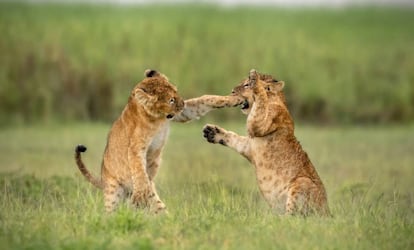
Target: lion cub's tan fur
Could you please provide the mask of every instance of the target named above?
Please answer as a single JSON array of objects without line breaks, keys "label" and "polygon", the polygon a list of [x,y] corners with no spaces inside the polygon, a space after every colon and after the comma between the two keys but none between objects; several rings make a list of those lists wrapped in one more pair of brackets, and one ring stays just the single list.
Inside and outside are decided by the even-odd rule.
[{"label": "lion cub's tan fur", "polygon": [[258,74],[255,70],[251,70],[249,78],[233,89],[233,95],[240,96],[246,100],[241,109],[247,114],[247,125],[248,137],[241,136],[214,125],[206,125],[203,130],[205,138],[212,143],[219,143],[234,149],[248,159],[255,167],[257,181],[262,194],[271,207],[285,214],[298,214],[307,215],[314,212],[321,215],[329,215],[326,192],[323,184],[309,158],[294,135],[294,123],[287,109],[283,92],[284,82],[275,80],[271,76]]},{"label": "lion cub's tan fur", "polygon": [[166,207],[157,194],[153,180],[157,172],[161,158],[161,153],[169,132],[169,120],[182,111],[184,104],[182,98],[178,95],[176,87],[170,83],[164,75],[154,70],[147,70],[145,79],[135,86],[121,115],[114,123],[109,133],[101,167],[101,179],[94,178],[85,167],[79,154],[87,149],[80,145],[76,149],[76,158],[79,169],[92,184],[103,189],[106,211],[111,212],[116,208],[121,198],[127,195],[131,197],[132,204],[137,207],[149,208],[151,212],[158,213],[164,211]]}]

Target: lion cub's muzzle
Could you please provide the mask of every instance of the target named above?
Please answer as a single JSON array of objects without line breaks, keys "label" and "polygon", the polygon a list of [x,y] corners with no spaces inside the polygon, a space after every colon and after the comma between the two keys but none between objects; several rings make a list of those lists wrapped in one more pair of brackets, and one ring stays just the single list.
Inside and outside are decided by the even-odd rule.
[{"label": "lion cub's muzzle", "polygon": [[170,113],[166,115],[167,120],[168,119],[170,119],[174,118],[175,115],[183,111],[185,104],[183,100],[181,98],[177,103],[175,107],[175,113]]}]

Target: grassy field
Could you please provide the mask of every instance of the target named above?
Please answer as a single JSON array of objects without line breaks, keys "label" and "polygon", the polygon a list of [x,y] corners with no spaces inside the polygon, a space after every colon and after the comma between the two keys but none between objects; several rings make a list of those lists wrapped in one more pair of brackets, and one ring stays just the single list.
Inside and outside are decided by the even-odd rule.
[{"label": "grassy field", "polygon": [[[201,136],[203,121],[187,124],[173,124],[170,139],[165,149],[162,166],[156,181],[161,197],[169,208],[169,216],[156,217],[133,211],[125,205],[118,212],[110,216],[103,212],[102,194],[85,181],[75,166],[73,149],[76,144],[83,143],[90,148],[84,157],[87,166],[98,173],[106,136],[109,124],[75,124],[9,128],[0,130],[0,243],[1,249],[414,249],[414,194],[412,186],[414,179],[414,136],[412,126],[389,127],[298,127],[297,136],[309,154],[326,186],[333,218],[320,218],[280,217],[271,213],[260,195],[255,182],[254,171],[247,161],[227,148],[206,143]],[[241,123],[218,123],[223,127],[242,133],[244,129]]]},{"label": "grassy field", "polygon": [[[0,4],[0,125],[59,120],[95,120],[111,121],[120,112],[133,85],[141,80],[145,69],[154,68],[164,72],[178,87],[185,99],[207,93],[216,94],[228,94],[235,84],[245,77],[251,68],[270,74],[286,82],[286,92],[291,111],[297,119],[322,123],[362,122],[369,123],[404,121],[414,121],[414,33],[410,24],[414,23],[414,9],[356,8],[331,10],[321,9],[310,10],[263,8],[221,8],[207,5],[147,6],[118,7],[101,5]],[[235,119],[224,113],[221,117]]]}]

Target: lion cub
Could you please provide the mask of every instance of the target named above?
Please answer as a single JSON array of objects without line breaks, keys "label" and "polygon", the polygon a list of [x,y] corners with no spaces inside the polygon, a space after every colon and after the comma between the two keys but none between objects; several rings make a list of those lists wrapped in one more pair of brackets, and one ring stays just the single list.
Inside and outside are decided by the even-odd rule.
[{"label": "lion cub", "polygon": [[86,152],[86,147],[82,145],[76,146],[75,157],[78,167],[84,176],[95,186],[104,190],[105,207],[107,212],[113,212],[122,198],[126,196],[131,197],[132,204],[137,207],[149,208],[151,212],[158,213],[166,209],[165,205],[160,199],[157,193],[153,182],[161,161],[161,153],[169,132],[169,120],[177,122],[185,122],[197,119],[214,109],[231,106],[238,106],[245,100],[237,96],[230,96],[226,97],[211,95],[205,95],[184,101],[177,93],[176,87],[169,82],[166,76],[154,70],[146,70],[144,80],[135,86],[121,115],[114,123],[109,133],[101,167],[101,178],[97,179],[88,171],[81,159],[81,152]]},{"label": "lion cub", "polygon": [[284,82],[275,80],[271,76],[258,74],[255,70],[251,70],[248,78],[234,88],[232,94],[245,99],[242,108],[243,113],[247,114],[247,137],[241,136],[214,125],[206,125],[203,130],[204,136],[209,143],[218,143],[233,149],[242,155],[255,165],[256,176],[260,191],[270,206],[274,209],[286,214],[296,214],[307,215],[311,213],[316,213],[320,215],[330,215],[325,188],[309,158],[294,135],[294,124],[286,105],[283,92]]},{"label": "lion cub", "polygon": [[169,132],[169,120],[184,109],[184,102],[177,92],[177,88],[171,84],[166,76],[154,70],[145,70],[146,78],[135,86],[121,115],[114,123],[109,133],[101,167],[101,179],[94,178],[87,169],[81,159],[81,152],[86,152],[86,147],[81,145],[77,146],[75,156],[78,167],[84,176],[96,187],[103,189],[106,211],[111,212],[115,210],[120,200],[126,195],[131,196],[132,204],[137,207],[149,208],[151,212],[156,213],[162,212],[166,207],[157,194],[153,180],[158,170],[161,158],[161,153]]}]

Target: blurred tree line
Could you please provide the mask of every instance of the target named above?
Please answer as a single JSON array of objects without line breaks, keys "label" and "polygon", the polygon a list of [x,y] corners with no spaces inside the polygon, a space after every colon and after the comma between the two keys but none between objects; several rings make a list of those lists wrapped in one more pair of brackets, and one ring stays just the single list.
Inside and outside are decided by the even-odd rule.
[{"label": "blurred tree line", "polygon": [[[32,123],[52,121],[94,120],[111,121],[118,116],[126,102],[130,91],[143,77],[143,73],[146,68],[158,69],[165,74],[177,85],[182,96],[188,98],[206,94],[227,94],[253,68],[285,81],[288,104],[295,119],[309,122],[326,123],[368,123],[413,122],[414,116],[414,34],[408,24],[414,22],[414,10],[384,9],[306,10],[250,8],[221,9],[217,7],[195,5],[118,7],[110,5],[87,5],[13,4],[1,3],[0,11],[0,124]],[[234,113],[219,112],[211,115],[217,119],[234,119]]]}]

